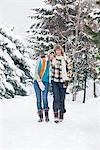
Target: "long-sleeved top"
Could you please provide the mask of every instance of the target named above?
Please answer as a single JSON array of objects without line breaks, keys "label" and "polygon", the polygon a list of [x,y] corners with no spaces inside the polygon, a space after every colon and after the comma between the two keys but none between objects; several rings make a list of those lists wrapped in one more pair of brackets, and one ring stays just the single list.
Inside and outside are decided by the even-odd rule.
[{"label": "long-sleeved top", "polygon": [[56,82],[63,82],[71,80],[70,79],[70,78],[71,74],[70,76],[71,70],[71,64],[70,66],[71,63],[69,59],[70,58],[68,58],[65,56],[57,56],[52,60],[51,65],[50,81],[51,80],[52,80]]},{"label": "long-sleeved top", "polygon": [[35,69],[34,80],[46,82],[49,82],[49,62],[46,58],[42,58],[37,60]]}]

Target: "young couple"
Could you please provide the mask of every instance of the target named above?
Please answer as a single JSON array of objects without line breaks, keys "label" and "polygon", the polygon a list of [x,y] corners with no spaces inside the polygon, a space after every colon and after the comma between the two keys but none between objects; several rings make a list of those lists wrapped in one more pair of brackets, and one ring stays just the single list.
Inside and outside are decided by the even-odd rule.
[{"label": "young couple", "polygon": [[[36,95],[37,103],[37,108],[39,117],[39,121],[37,122],[42,122],[43,120],[43,111],[45,115],[45,121],[48,122],[49,120],[49,115],[48,98],[48,93],[49,83],[53,84],[52,85],[53,99],[53,106],[54,118],[54,122],[57,123],[63,121],[63,117],[65,112],[66,112],[65,105],[65,101],[66,89],[68,85],[69,78],[68,76],[70,68],[69,62],[69,58],[65,55],[63,48],[60,45],[56,44],[53,50],[49,52],[47,58],[43,52],[40,53],[40,57],[37,61],[35,70],[34,83],[34,87]],[[42,104],[43,102],[43,106],[42,108]]]}]

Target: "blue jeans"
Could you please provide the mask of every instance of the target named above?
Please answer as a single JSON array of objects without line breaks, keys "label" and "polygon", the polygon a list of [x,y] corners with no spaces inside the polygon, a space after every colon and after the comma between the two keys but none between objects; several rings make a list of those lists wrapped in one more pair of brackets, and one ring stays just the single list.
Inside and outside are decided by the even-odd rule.
[{"label": "blue jeans", "polygon": [[[37,107],[38,111],[42,110],[43,109],[48,109],[48,93],[49,83],[47,82],[43,82],[44,86],[45,86],[45,90],[44,91],[40,91],[42,90],[40,89],[37,81],[35,79],[34,83],[34,87],[37,101]],[[43,102],[43,106],[42,108],[42,104]]]},{"label": "blue jeans", "polygon": [[56,112],[61,111],[59,112],[65,113],[65,102],[66,88],[63,88],[63,83],[57,82],[52,81],[51,83],[52,83],[53,98],[53,111]]}]

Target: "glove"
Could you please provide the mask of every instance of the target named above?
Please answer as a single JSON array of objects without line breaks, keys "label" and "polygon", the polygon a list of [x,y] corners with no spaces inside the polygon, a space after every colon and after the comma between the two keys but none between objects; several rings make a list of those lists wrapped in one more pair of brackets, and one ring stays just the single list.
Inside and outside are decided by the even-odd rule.
[{"label": "glove", "polygon": [[43,91],[45,90],[45,87],[42,81],[39,81],[38,84],[40,89]]},{"label": "glove", "polygon": [[69,81],[65,81],[63,85],[64,88],[67,88],[68,84]]}]

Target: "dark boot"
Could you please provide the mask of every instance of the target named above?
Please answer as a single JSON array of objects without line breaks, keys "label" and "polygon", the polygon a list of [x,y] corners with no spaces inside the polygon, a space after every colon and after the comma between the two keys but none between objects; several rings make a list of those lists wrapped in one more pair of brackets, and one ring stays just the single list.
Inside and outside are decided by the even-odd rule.
[{"label": "dark boot", "polygon": [[54,122],[57,123],[59,122],[58,113],[59,112],[54,112]]},{"label": "dark boot", "polygon": [[45,121],[48,122],[49,120],[48,109],[45,109]]},{"label": "dark boot", "polygon": [[60,110],[59,115],[59,121],[62,122],[64,117],[64,112],[63,114]]},{"label": "dark boot", "polygon": [[39,111],[38,112],[39,118],[38,122],[42,122],[43,120],[43,111],[41,110]]}]

